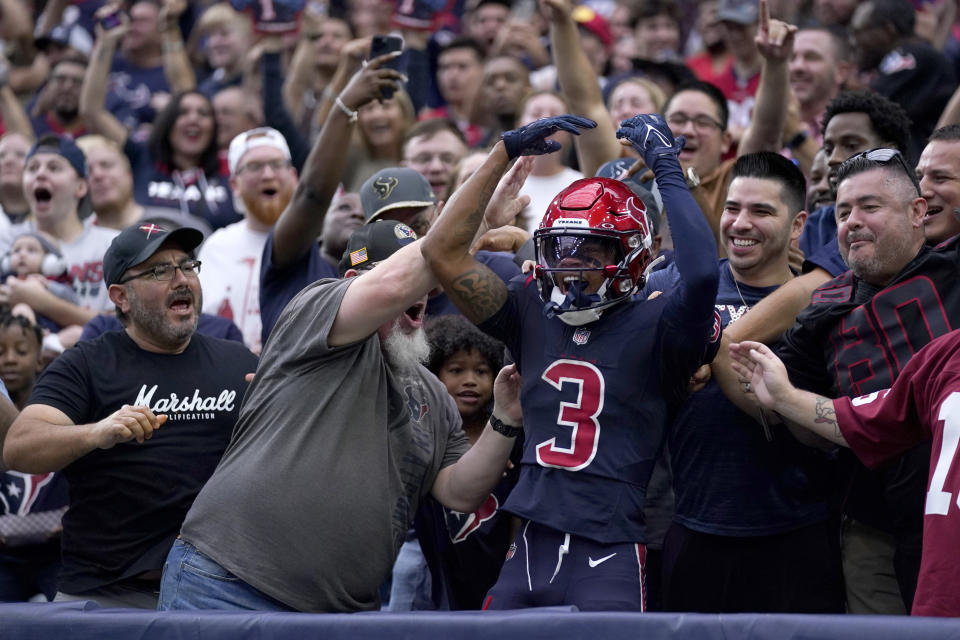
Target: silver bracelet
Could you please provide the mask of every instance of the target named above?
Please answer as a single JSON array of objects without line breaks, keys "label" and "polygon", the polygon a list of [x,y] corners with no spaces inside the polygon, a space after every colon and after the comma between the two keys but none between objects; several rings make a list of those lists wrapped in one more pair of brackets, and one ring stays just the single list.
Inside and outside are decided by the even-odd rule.
[{"label": "silver bracelet", "polygon": [[339,96],[337,96],[334,103],[348,118],[351,123],[356,123],[358,118],[358,111],[350,109],[344,104]]}]

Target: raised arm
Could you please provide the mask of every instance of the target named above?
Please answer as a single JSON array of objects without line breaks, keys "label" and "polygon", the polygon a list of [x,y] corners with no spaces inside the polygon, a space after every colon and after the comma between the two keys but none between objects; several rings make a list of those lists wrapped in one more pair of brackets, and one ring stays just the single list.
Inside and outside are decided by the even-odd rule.
[{"label": "raised arm", "polygon": [[26,406],[10,427],[3,448],[3,460],[9,468],[26,473],[43,473],[59,471],[74,461],[96,449],[108,449],[119,443],[135,439],[140,442],[152,437],[152,433],[166,421],[166,414],[157,416],[149,408],[142,406],[125,406],[96,423],[76,425],[60,410],[48,405],[36,404]]},{"label": "raised arm", "polygon": [[362,106],[378,98],[382,87],[397,88],[402,74],[394,70],[379,67],[397,54],[393,53],[376,58],[355,74],[338,98],[344,108],[334,107],[325,123],[306,161],[292,200],[275,224],[273,233],[272,258],[275,265],[282,267],[297,259],[315,243],[322,230],[325,214],[342,178],[344,150],[348,147],[354,129],[355,119],[347,116],[345,109],[355,113]]},{"label": "raised arm", "polygon": [[[104,30],[99,23],[95,26],[96,38],[89,65],[86,71],[80,96],[79,106],[80,114],[86,125],[92,132],[99,133],[123,147],[128,137],[128,132],[121,122],[106,109],[107,83],[113,57],[117,47],[129,28],[129,18],[124,12],[121,16],[121,23],[112,29]],[[97,19],[117,11],[119,7],[115,4],[109,4],[100,8],[96,13]]]},{"label": "raised arm", "polygon": [[790,101],[790,93],[788,63],[793,50],[795,35],[797,27],[778,20],[770,20],[766,0],[759,0],[760,23],[755,40],[760,53],[763,58],[761,76],[757,92],[752,121],[741,140],[738,150],[738,155],[744,155],[763,150],[777,152],[783,147],[782,137],[787,111],[785,107]]},{"label": "raised arm", "polygon": [[[516,436],[509,436],[494,430],[489,421],[476,443],[454,464],[444,468],[438,474],[431,491],[434,497],[446,507],[465,513],[471,513],[479,507],[499,481],[504,470]],[[494,406],[492,417],[498,419],[507,427],[519,427],[522,423],[522,409],[520,403],[521,379],[514,363],[501,370],[494,383]]]},{"label": "raised arm", "polygon": [[566,115],[542,119],[515,130],[503,133],[503,140],[495,145],[483,163],[474,173],[453,195],[423,243],[423,255],[447,294],[462,313],[474,323],[482,322],[493,315],[504,304],[507,294],[506,285],[494,272],[474,259],[470,251],[482,222],[489,202],[510,161],[524,155],[538,155],[559,150],[559,143],[546,138],[561,129],[578,135],[581,128],[592,128],[594,122],[576,116]]},{"label": "raised arm", "polygon": [[10,65],[6,58],[0,53],[0,114],[7,133],[19,133],[29,140],[33,140],[33,130],[28,117],[22,105],[8,84]]},{"label": "raised arm", "polygon": [[671,130],[661,116],[649,114],[635,116],[623,122],[617,132],[618,137],[627,141],[642,155],[645,163],[654,173],[666,209],[669,228],[674,241],[674,259],[684,284],[680,290],[685,298],[683,304],[703,305],[708,303],[711,308],[716,297],[718,283],[716,242],[711,229],[687,186],[677,156],[685,142],[683,135],[674,140]]},{"label": "raised arm", "polygon": [[350,41],[344,45],[341,51],[340,61],[334,74],[322,95],[316,111],[315,118],[317,125],[322,128],[326,123],[329,115],[335,108],[335,96],[342,92],[352,77],[361,67],[362,62],[368,54],[370,48],[371,36]]},{"label": "raised arm", "polygon": [[263,51],[260,59],[262,86],[262,99],[265,124],[277,130],[283,135],[289,146],[293,165],[299,173],[303,168],[310,150],[309,139],[297,126],[286,107],[282,98],[283,74],[281,64],[282,39],[277,35],[268,35],[261,40]]},{"label": "raised arm", "polygon": [[798,389],[791,384],[783,363],[767,346],[761,343],[748,341],[730,345],[732,365],[738,375],[748,379],[757,400],[764,408],[777,412],[788,421],[809,431],[823,439],[842,446],[849,446],[838,425],[832,400],[823,396]]},{"label": "raised arm", "polygon": [[550,22],[550,41],[562,95],[567,102],[571,112],[582,115],[595,121],[598,125],[591,131],[585,131],[575,144],[582,173],[586,176],[593,176],[604,162],[621,157],[622,149],[617,143],[614,135],[615,127],[605,106],[597,77],[582,47],[578,27],[572,16],[572,6],[569,0],[541,0],[541,7]]},{"label": "raised arm", "polygon": [[163,0],[159,18],[159,22],[163,35],[162,55],[164,72],[172,94],[176,94],[196,88],[196,77],[185,48],[179,23],[180,17],[187,7],[187,0]]}]

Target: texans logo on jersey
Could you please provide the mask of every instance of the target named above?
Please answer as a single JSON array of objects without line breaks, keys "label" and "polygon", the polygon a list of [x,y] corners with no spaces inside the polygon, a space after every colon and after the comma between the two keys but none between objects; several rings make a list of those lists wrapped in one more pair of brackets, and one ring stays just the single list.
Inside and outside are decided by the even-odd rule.
[{"label": "texans logo on jersey", "polygon": [[499,507],[499,502],[494,495],[490,494],[478,510],[472,513],[467,514],[447,509],[444,509],[447,527],[450,534],[451,541],[456,544],[464,541],[475,531],[479,529],[484,522],[488,521],[495,516]]},{"label": "texans logo on jersey", "polygon": [[712,332],[710,340],[711,343],[715,343],[719,340],[722,330],[722,321],[720,316],[716,309],[715,309],[713,313],[714,317],[713,322]]},{"label": "texans logo on jersey", "polygon": [[42,488],[52,481],[54,473],[35,475],[12,471],[8,471],[0,477],[0,507],[0,513],[21,516],[27,515],[35,502]]},{"label": "texans logo on jersey", "polygon": [[419,395],[420,393],[419,389],[411,385],[407,385],[404,390],[407,398],[407,404],[411,417],[415,422],[420,423],[427,414],[429,410],[429,406],[424,398]]}]

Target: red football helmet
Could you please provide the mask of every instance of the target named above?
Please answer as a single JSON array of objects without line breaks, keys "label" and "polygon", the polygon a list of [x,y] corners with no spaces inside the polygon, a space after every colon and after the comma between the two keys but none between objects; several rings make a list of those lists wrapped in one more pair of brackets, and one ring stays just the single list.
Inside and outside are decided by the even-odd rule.
[{"label": "red football helmet", "polygon": [[[570,324],[583,324],[599,317],[599,311],[628,298],[643,284],[646,269],[652,260],[653,234],[644,204],[627,185],[615,179],[589,178],[576,181],[555,196],[534,235],[536,256],[536,275],[541,296],[545,302],[553,302],[552,311]],[[582,271],[601,271],[606,277],[596,294],[585,295],[578,289],[565,295],[556,288],[555,274],[562,278],[567,273],[571,280],[582,280]],[[593,311],[588,314],[568,314],[581,311]]]}]

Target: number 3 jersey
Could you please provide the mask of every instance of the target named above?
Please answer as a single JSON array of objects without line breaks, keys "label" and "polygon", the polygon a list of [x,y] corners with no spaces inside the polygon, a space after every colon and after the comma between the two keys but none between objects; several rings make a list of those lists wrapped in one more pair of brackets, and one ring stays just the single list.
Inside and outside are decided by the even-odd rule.
[{"label": "number 3 jersey", "polygon": [[839,428],[854,452],[869,467],[880,465],[921,441],[932,439],[931,465],[925,502],[922,558],[918,583],[912,610],[913,615],[960,617],[960,591],[957,587],[957,577],[960,573],[960,558],[955,549],[960,536],[960,466],[956,461],[960,432],[960,331],[954,331],[932,342],[912,359],[891,389],[855,398],[841,398],[834,401]]},{"label": "number 3 jersey", "polygon": [[534,280],[520,276],[510,282],[507,303],[479,328],[505,342],[515,357],[523,377],[522,402],[526,437],[518,482],[506,503],[505,510],[555,529],[604,543],[645,542],[643,510],[646,486],[664,442],[668,405],[681,399],[690,376],[719,340],[719,319],[713,311],[717,272],[713,267],[712,294],[696,295],[681,282],[676,290],[652,300],[636,300],[611,307],[596,321],[577,328],[547,316]]}]

